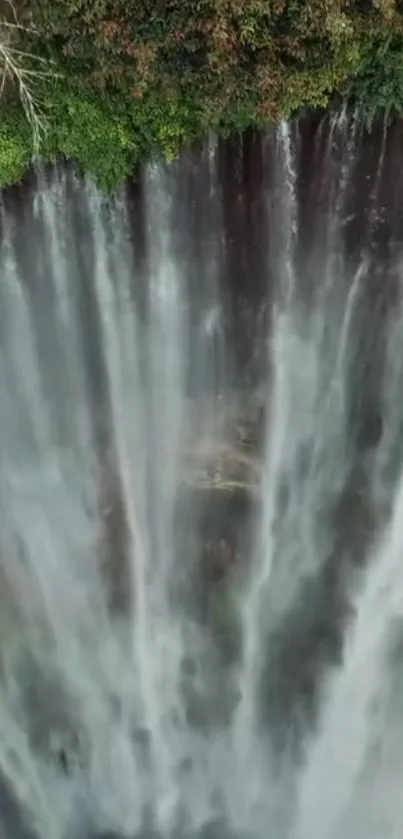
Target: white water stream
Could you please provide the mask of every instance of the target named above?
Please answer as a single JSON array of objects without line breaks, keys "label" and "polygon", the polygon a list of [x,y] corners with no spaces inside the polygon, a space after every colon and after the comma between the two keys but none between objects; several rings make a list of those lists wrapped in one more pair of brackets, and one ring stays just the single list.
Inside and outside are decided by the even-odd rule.
[{"label": "white water stream", "polygon": [[228,324],[231,309],[221,273],[233,243],[226,231],[218,145],[211,140],[198,161],[205,185],[201,196],[193,163],[180,162],[170,169],[151,164],[144,173],[141,212],[134,220],[130,194],[107,203],[91,184],[83,185],[68,170],[39,171],[23,212],[1,204],[0,305],[0,835],[12,839],[91,839],[102,836],[219,839],[393,839],[403,827],[399,796],[403,759],[400,644],[403,595],[402,378],[402,311],[398,250],[394,249],[395,298],[387,320],[377,386],[381,417],[378,438],[363,444],[357,402],[368,359],[360,342],[373,328],[370,290],[382,275],[372,246],[387,150],[384,129],[368,213],[368,235],[351,257],[345,244],[356,167],[364,140],[356,120],[343,112],[319,127],[314,156],[318,194],[325,197],[318,231],[313,213],[307,249],[300,248],[301,138],[293,125],[282,125],[264,146],[268,181],[260,185],[271,221],[267,251],[267,357],[261,360],[265,429],[251,499],[240,564],[217,586],[221,618],[230,593],[236,654],[220,653],[212,627],[198,615],[195,569],[202,563],[199,526],[208,505],[219,519],[220,478],[203,493],[188,476],[188,451],[230,445],[223,414],[241,414],[250,395],[234,393],[236,361]]}]

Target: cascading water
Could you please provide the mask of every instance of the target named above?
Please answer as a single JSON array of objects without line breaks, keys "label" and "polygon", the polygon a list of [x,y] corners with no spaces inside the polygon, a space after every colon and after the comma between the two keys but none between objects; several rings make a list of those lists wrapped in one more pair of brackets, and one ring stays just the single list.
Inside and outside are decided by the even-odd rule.
[{"label": "cascading water", "polygon": [[327,839],[396,836],[401,824],[397,775],[403,768],[403,731],[399,712],[402,584],[401,551],[403,413],[400,409],[402,329],[400,193],[392,169],[397,134],[391,130],[366,138],[357,117],[344,110],[318,124],[281,125],[275,134],[228,151],[212,141],[172,166],[148,165],[139,183],[109,202],[66,167],[38,170],[20,193],[5,194],[1,207],[0,298],[0,829],[4,837],[48,839],[141,838]]}]

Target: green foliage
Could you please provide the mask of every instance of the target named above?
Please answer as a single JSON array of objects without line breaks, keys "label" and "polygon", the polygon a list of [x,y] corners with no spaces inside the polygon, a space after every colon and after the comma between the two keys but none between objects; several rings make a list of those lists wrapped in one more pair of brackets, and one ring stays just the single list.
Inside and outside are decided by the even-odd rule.
[{"label": "green foliage", "polygon": [[7,185],[20,181],[30,162],[33,150],[32,147],[32,140],[30,128],[25,119],[23,112],[14,107],[8,109],[6,114],[2,115],[0,122],[0,184]]},{"label": "green foliage", "polygon": [[367,38],[362,47],[361,64],[359,73],[349,84],[348,93],[351,100],[359,106],[366,124],[370,128],[376,118],[382,113],[387,119],[403,115],[403,32],[384,31]]},{"label": "green foliage", "polygon": [[106,97],[97,96],[92,92],[79,88],[75,91],[60,89],[47,99],[49,129],[44,139],[42,153],[45,158],[51,159],[58,156],[74,159],[82,171],[92,174],[102,188],[108,190],[114,187],[131,174],[138,158],[138,146],[131,122],[128,115],[119,112],[112,99],[109,103]]},{"label": "green foliage", "polygon": [[[288,117],[302,108],[325,108],[337,94],[359,104],[369,124],[381,111],[392,114],[402,111],[403,89],[403,18],[391,0],[269,0],[73,0],[28,0],[30,27],[20,33],[23,47],[32,55],[51,61],[56,73],[54,80],[44,79],[37,92],[47,121],[47,131],[42,140],[41,153],[47,160],[60,156],[74,158],[83,171],[91,173],[104,189],[112,189],[133,172],[140,159],[161,153],[171,160],[183,145],[212,130],[227,136]],[[13,103],[12,115],[5,104],[0,125],[0,183],[19,179],[30,158],[33,147],[26,124]]]}]

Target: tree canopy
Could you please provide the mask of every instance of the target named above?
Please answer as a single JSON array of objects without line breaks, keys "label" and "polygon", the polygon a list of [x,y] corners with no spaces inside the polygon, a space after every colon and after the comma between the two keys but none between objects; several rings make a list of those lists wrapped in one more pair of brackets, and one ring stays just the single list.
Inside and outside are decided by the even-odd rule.
[{"label": "tree canopy", "polygon": [[6,0],[0,0],[0,67],[3,71],[0,128],[0,183],[18,180],[35,150],[48,160],[61,155],[74,158],[83,169],[94,174],[103,187],[115,187],[145,156],[161,152],[172,158],[181,145],[212,131],[226,135],[286,118],[303,108],[324,108],[336,97],[345,97],[361,109],[368,123],[381,112],[394,116],[403,105],[403,2],[396,0],[210,0]]}]

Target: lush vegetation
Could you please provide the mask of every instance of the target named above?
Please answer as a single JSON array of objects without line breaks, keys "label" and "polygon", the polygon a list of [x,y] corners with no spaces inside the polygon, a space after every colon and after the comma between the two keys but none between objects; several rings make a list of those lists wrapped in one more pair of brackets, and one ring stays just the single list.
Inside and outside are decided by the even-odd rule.
[{"label": "lush vegetation", "polygon": [[228,134],[291,116],[298,109],[326,107],[334,96],[348,97],[360,107],[369,122],[382,110],[392,115],[403,106],[403,12],[393,0],[169,0],[13,0],[7,0],[0,5],[0,65],[2,69],[0,135],[0,183],[13,182],[22,175],[34,151],[49,159],[60,156],[74,157],[83,170],[91,172],[105,188],[113,187],[132,171],[141,158],[157,152],[173,157],[181,145],[212,131]]}]

